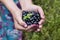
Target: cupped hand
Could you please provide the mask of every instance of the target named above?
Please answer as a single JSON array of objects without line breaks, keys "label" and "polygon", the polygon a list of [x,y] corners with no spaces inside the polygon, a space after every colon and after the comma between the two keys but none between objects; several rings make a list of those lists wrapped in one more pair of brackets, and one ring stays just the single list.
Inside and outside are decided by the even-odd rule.
[{"label": "cupped hand", "polygon": [[[1,0],[1,1],[8,9],[11,13],[13,17],[15,26],[16,29],[23,30],[27,30],[27,29],[23,27],[27,27],[27,25],[22,19],[22,10],[18,8],[14,1],[12,0]],[[28,29],[29,29],[29,28],[28,27]]]},{"label": "cupped hand", "polygon": [[[14,21],[15,28],[18,30],[23,30],[27,31],[31,29],[34,25],[27,26],[27,25],[22,19],[22,10],[17,10],[16,12],[12,12],[15,14],[12,14]],[[28,28],[27,29],[27,27],[28,27]]]},{"label": "cupped hand", "polygon": [[[37,12],[38,11],[40,15],[41,19],[38,24],[39,24],[39,25],[37,29],[34,31],[36,32],[40,31],[42,27],[45,20],[45,16],[43,11],[41,7],[36,5],[29,5],[24,8],[23,6],[22,10],[29,11],[36,11]],[[28,25],[27,29],[28,31],[32,31],[34,27],[33,26],[35,25],[30,25],[30,28]],[[32,28],[32,29],[31,30],[31,28]]]}]

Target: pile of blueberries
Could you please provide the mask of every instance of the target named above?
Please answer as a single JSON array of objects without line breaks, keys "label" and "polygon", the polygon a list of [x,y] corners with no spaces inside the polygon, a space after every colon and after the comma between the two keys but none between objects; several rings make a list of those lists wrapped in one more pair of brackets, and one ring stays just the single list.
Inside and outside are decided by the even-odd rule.
[{"label": "pile of blueberries", "polygon": [[39,22],[41,18],[39,12],[31,11],[23,11],[22,14],[22,19],[27,25],[38,24],[38,22]]}]

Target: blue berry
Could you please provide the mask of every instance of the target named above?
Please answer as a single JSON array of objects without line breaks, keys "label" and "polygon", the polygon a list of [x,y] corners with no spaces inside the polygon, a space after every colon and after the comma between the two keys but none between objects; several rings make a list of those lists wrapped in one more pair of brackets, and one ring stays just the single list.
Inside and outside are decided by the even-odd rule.
[{"label": "blue berry", "polygon": [[39,22],[41,18],[39,12],[31,11],[23,11],[22,14],[22,20],[25,21],[25,22],[27,25],[38,24],[38,22]]}]

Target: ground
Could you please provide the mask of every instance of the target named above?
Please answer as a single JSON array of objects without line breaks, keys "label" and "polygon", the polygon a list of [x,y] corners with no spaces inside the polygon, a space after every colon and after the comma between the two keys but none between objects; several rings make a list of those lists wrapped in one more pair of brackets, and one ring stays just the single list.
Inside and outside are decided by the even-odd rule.
[{"label": "ground", "polygon": [[42,32],[34,33],[36,32],[30,33],[26,33],[25,31],[25,40],[60,40],[60,0],[33,0],[33,3],[37,5],[41,6],[44,11],[46,18],[45,22],[41,31]]}]

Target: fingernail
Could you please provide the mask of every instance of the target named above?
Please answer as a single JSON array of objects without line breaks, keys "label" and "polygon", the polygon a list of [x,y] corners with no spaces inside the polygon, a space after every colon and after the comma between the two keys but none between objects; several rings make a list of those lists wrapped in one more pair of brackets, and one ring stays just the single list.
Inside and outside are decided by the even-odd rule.
[{"label": "fingernail", "polygon": [[37,31],[40,31],[40,29],[37,29]]},{"label": "fingernail", "polygon": [[42,25],[40,25],[39,28],[42,28]]},{"label": "fingernail", "polygon": [[41,25],[40,21],[39,24],[40,25]]},{"label": "fingernail", "polygon": [[27,25],[24,26],[27,27]]}]

